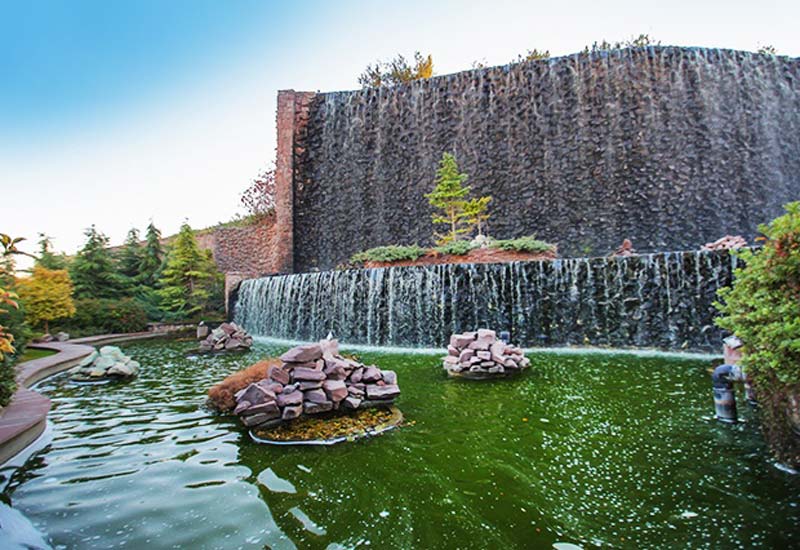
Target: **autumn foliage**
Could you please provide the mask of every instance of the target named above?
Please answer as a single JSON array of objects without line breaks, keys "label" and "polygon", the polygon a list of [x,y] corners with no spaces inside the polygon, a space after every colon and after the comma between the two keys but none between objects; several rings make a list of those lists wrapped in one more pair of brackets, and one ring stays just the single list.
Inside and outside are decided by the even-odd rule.
[{"label": "autumn foliage", "polygon": [[230,412],[236,407],[235,394],[245,388],[250,384],[267,378],[269,368],[273,366],[280,367],[282,364],[280,360],[275,358],[260,361],[250,366],[227,377],[222,381],[211,388],[208,392],[208,403],[210,407],[220,412]]}]

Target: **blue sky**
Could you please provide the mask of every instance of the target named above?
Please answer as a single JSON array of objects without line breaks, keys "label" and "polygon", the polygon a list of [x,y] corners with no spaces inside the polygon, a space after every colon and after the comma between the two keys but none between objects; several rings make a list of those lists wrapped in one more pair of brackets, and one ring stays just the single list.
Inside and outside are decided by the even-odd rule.
[{"label": "blue sky", "polygon": [[644,32],[670,44],[752,50],[771,43],[783,54],[800,57],[800,2],[761,2],[614,2],[405,1],[401,2],[279,2],[240,0],[0,1],[0,231],[34,239],[40,230],[54,236],[57,248],[72,252],[83,242],[83,229],[94,222],[118,244],[131,226],[143,228],[151,218],[167,233],[174,232],[185,218],[197,228],[228,219],[238,211],[238,196],[252,177],[275,157],[275,97],[278,89],[332,90],[357,88],[357,76],[370,62],[420,50],[433,55],[438,75],[468,68],[475,59],[501,65],[530,48],[549,49],[553,55],[569,54],[596,40],[625,38]]}]

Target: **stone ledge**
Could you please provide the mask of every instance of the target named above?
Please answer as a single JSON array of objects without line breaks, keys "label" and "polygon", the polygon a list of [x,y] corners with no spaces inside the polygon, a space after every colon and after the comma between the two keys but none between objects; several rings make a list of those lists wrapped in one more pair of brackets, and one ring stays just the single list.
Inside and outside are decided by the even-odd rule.
[{"label": "stone ledge", "polygon": [[137,333],[101,335],[77,339],[62,343],[58,342],[31,344],[30,348],[57,351],[55,355],[45,357],[24,362],[16,366],[18,389],[12,397],[11,402],[0,413],[0,468],[38,438],[44,430],[48,413],[51,407],[51,400],[28,388],[46,378],[75,366],[95,349],[92,345],[100,345],[109,343],[145,339],[169,335],[169,333]]}]

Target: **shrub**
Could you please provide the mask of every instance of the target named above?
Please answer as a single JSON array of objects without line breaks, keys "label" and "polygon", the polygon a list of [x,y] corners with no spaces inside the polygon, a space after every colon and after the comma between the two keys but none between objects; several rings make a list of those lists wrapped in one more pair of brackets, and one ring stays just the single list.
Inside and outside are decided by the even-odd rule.
[{"label": "shrub", "polygon": [[800,439],[792,433],[789,405],[794,396],[800,396],[800,201],[785,205],[786,214],[759,228],[764,237],[764,246],[759,250],[742,249],[731,253],[744,260],[745,266],[735,270],[733,286],[719,290],[720,302],[714,304],[722,315],[715,321],[718,325],[736,334],[744,343],[742,364],[752,381],[762,405],[764,430],[769,442],[779,459],[796,465],[800,464]]},{"label": "shrub", "polygon": [[272,358],[260,361],[250,366],[227,377],[221,382],[209,389],[207,402],[210,407],[220,412],[228,412],[233,410],[236,406],[235,397],[236,393],[251,384],[267,378],[269,369],[273,366],[280,367],[282,363],[279,359]]},{"label": "shrub", "polygon": [[555,245],[537,239],[533,236],[525,236],[520,238],[505,240],[499,240],[491,241],[489,247],[519,252],[536,253],[555,252]]},{"label": "shrub", "polygon": [[75,301],[76,314],[66,323],[58,327],[71,333],[86,335],[97,334],[138,332],[146,329],[148,319],[146,311],[143,305],[133,298],[126,298],[118,300],[108,299],[83,298]]},{"label": "shrub", "polygon": [[448,243],[437,247],[433,250],[441,254],[456,255],[465,255],[479,246],[471,241],[466,241],[460,240],[458,241],[451,241]]},{"label": "shrub", "polygon": [[417,259],[426,253],[426,249],[420,247],[415,244],[410,246],[394,245],[373,248],[356,254],[351,257],[350,262],[354,264],[362,264],[368,262],[385,262],[412,261]]}]

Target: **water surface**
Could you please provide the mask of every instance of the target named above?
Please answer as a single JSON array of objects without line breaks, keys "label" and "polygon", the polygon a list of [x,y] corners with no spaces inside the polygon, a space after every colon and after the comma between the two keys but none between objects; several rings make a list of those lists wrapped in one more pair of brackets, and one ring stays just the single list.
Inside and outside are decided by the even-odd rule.
[{"label": "water surface", "polygon": [[274,448],[253,444],[235,419],[216,416],[201,407],[207,387],[259,357],[281,352],[286,348],[259,342],[248,356],[185,358],[192,343],[146,343],[128,344],[124,349],[142,363],[141,375],[132,382],[98,386],[75,386],[63,374],[46,380],[38,388],[52,399],[51,443],[14,474],[3,495],[49,537],[52,545],[68,548],[488,548],[548,547],[557,542],[618,547],[785,547],[800,543],[800,480],[775,468],[768,458],[751,411],[744,410],[745,423],[730,427],[713,422],[707,360],[616,355],[535,354],[531,371],[511,381],[475,383],[445,379],[434,355],[357,352],[363,359],[397,371],[403,393],[398,402],[410,425],[377,438],[327,448]]}]

